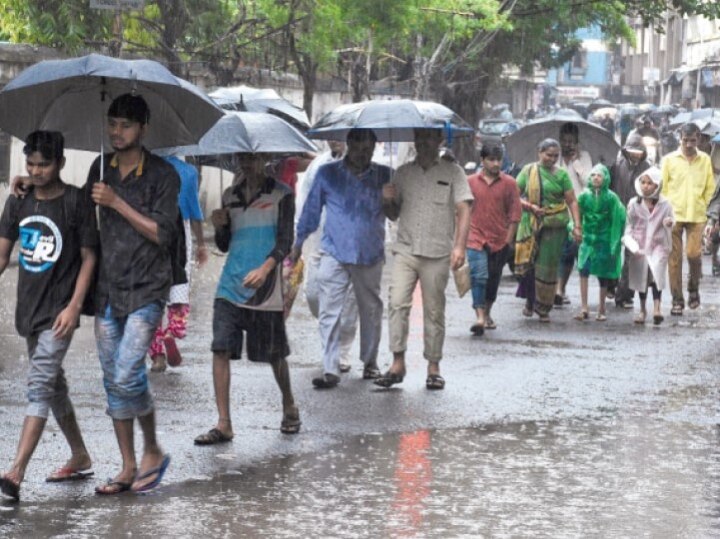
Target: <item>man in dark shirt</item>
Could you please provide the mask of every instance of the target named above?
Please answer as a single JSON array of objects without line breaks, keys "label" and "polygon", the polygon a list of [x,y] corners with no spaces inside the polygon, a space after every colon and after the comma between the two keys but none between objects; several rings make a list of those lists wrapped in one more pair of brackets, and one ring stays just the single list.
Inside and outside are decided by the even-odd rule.
[{"label": "man in dark shirt", "polygon": [[[104,169],[101,182],[100,157],[92,164],[86,188],[92,199],[99,207],[99,222],[101,253],[95,303],[96,312],[95,333],[108,402],[107,412],[112,418],[123,461],[123,468],[114,478],[96,488],[97,494],[115,494],[132,489],[136,492],[147,491],[158,485],[169,463],[169,456],[162,453],[156,438],[154,404],[149,389],[145,363],[145,356],[161,317],[172,279],[171,257],[177,240],[179,178],[173,166],[144,149],[141,142],[149,121],[149,110],[143,97],[126,94],[114,99],[108,111],[107,131],[114,153],[104,157]],[[133,425],[137,417],[144,436],[144,452],[138,469],[134,452]]]},{"label": "man in dark shirt", "polygon": [[28,386],[28,405],[16,456],[10,471],[0,475],[0,490],[17,501],[26,468],[44,429],[49,412],[53,413],[71,449],[71,458],[46,479],[51,482],[85,478],[92,475],[91,462],[80,431],[70,399],[62,365],[80,316],[84,298],[89,288],[96,262],[97,233],[94,212],[79,189],[61,182],[60,171],[66,162],[63,156],[64,140],[60,132],[36,131],[27,137],[24,149],[28,176],[19,180],[27,183],[29,190],[23,198],[9,196],[0,220],[0,275],[7,268],[14,243],[19,242],[19,262],[16,311],[17,332],[27,340],[29,361]]}]

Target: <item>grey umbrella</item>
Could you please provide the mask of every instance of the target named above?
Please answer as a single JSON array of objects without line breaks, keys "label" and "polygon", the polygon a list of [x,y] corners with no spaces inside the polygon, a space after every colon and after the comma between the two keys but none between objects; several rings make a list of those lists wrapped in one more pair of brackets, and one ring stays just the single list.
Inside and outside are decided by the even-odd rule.
[{"label": "grey umbrella", "polygon": [[214,159],[218,156],[239,153],[303,154],[317,151],[317,147],[299,131],[281,118],[268,113],[226,111],[225,115],[204,135],[196,145],[165,148],[155,151],[162,155],[169,155],[207,157],[200,160],[201,164],[225,167],[227,159]]},{"label": "grey umbrella", "polygon": [[29,67],[4,87],[0,94],[0,129],[21,138],[36,129],[57,130],[63,132],[67,148],[98,151],[103,148],[107,110],[112,100],[121,94],[131,92],[141,95],[148,103],[151,115],[147,134],[142,143],[149,149],[195,143],[224,113],[210,98],[192,84],[176,77],[160,63],[149,60],[124,60],[93,54],[87,56],[63,60],[44,61]]},{"label": "grey umbrella", "polygon": [[579,133],[579,143],[581,148],[589,152],[593,163],[603,163],[610,166],[615,160],[620,147],[610,133],[605,129],[597,125],[576,117],[560,115],[543,119],[526,125],[508,137],[506,141],[506,149],[512,161],[521,166],[537,160],[537,144],[547,138],[559,139],[560,127],[565,123],[569,122],[577,125]]},{"label": "grey umbrella", "polygon": [[695,109],[691,111],[681,112],[670,119],[669,122],[670,127],[678,127],[691,121],[700,120],[709,120],[713,118],[720,118],[720,110],[709,108],[705,108],[703,109]]},{"label": "grey umbrella", "polygon": [[466,122],[450,109],[439,103],[401,99],[399,100],[375,100],[343,105],[322,116],[313,126],[307,135],[313,138],[327,140],[345,140],[348,132],[355,128],[372,130],[380,142],[414,141],[414,129],[419,128],[443,129],[449,140],[454,136],[472,136],[475,132]]},{"label": "grey umbrella", "polygon": [[228,110],[255,112],[268,112],[279,116],[293,124],[296,128],[306,131],[310,126],[310,122],[305,111],[282,97],[273,89],[262,89],[242,85],[237,87],[219,88],[208,95],[221,107]]}]

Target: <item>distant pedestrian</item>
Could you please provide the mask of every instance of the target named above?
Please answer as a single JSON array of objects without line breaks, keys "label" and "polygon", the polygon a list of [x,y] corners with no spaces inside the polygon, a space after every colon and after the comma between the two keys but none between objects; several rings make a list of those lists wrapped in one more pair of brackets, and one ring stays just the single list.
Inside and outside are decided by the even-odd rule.
[{"label": "distant pedestrian", "polygon": [[94,210],[78,188],[65,184],[59,176],[65,163],[63,135],[59,132],[35,131],[26,138],[24,149],[28,177],[21,179],[30,188],[24,198],[8,197],[0,222],[0,275],[7,268],[14,244],[20,240],[16,312],[15,320],[18,333],[26,339],[29,359],[28,380],[28,405],[16,455],[10,471],[0,475],[0,492],[18,501],[27,466],[44,430],[48,415],[52,412],[71,450],[71,458],[47,478],[50,483],[92,477],[92,463],[79,428],[70,398],[62,364],[79,321],[83,304],[91,283],[97,258],[96,251],[98,241]]},{"label": "distant pedestrian", "polygon": [[[568,122],[560,126],[560,140],[561,154],[557,164],[558,168],[565,170],[570,179],[576,199],[583,193],[593,165],[591,157],[587,150],[582,149],[579,137],[579,129],[576,123]],[[567,236],[564,243],[559,266],[557,284],[557,289],[554,299],[554,305],[560,307],[564,304],[569,304],[570,301],[566,294],[566,286],[574,268],[578,254],[578,243],[574,241],[572,237]]]},{"label": "distant pedestrian", "polygon": [[600,163],[592,169],[586,189],[579,197],[578,203],[583,233],[579,248],[578,263],[580,278],[581,309],[575,318],[583,321],[589,319],[588,298],[588,283],[590,274],[596,276],[599,282],[599,300],[596,321],[606,321],[605,303],[609,281],[619,278],[622,265],[621,239],[624,231],[626,214],[624,206],[616,194],[609,190],[610,176],[608,169]]},{"label": "distant pedestrian", "polygon": [[381,335],[383,303],[380,294],[382,271],[385,259],[385,217],[382,207],[382,189],[391,177],[391,168],[371,162],[376,143],[376,136],[371,130],[353,129],[347,135],[347,150],[343,159],[328,163],[320,167],[303,209],[297,227],[297,235],[291,256],[295,261],[299,258],[304,241],[320,226],[323,210],[326,217],[320,246],[322,253],[318,271],[319,318],[323,355],[323,373],[311,381],[317,389],[332,389],[340,383],[340,323],[350,285],[356,296],[360,323],[360,358],[364,365],[363,379],[373,379],[381,375],[376,362]]},{"label": "distant pedestrian", "polygon": [[289,187],[266,175],[266,166],[269,156],[264,154],[237,154],[239,169],[234,185],[225,190],[222,199],[222,208],[213,212],[212,221],[215,231],[215,241],[219,249],[228,254],[217,288],[213,308],[212,373],[218,417],[215,427],[195,438],[195,445],[210,445],[228,442],[234,438],[231,417],[230,398],[231,360],[240,359],[245,340],[248,360],[269,363],[282,396],[283,415],[280,427],[282,433],[297,434],[301,426],[300,415],[293,396],[287,360],[290,351],[285,327],[282,285],[282,264],[292,245],[294,208],[294,197]]},{"label": "distant pedestrian", "polygon": [[637,291],[640,297],[640,310],[633,321],[637,324],[644,324],[647,317],[646,301],[648,288],[652,288],[653,302],[653,324],[658,325],[664,321],[661,308],[661,294],[667,283],[668,263],[672,246],[672,229],[674,221],[673,209],[668,200],[661,194],[661,171],[655,167],[651,167],[642,173],[635,181],[637,194],[628,204],[625,234],[623,238],[626,248],[627,263],[629,271],[629,285],[631,289]]},{"label": "distant pedestrian", "polygon": [[469,330],[476,335],[482,335],[485,329],[496,329],[496,324],[491,314],[491,310],[495,302],[502,272],[513,247],[518,224],[522,212],[518,188],[514,178],[502,172],[503,148],[499,145],[484,145],[480,153],[482,168],[480,172],[469,177],[468,182],[474,198],[470,218],[470,225],[467,246],[467,256],[471,274],[473,307],[476,314],[476,321]]},{"label": "distant pedestrian", "polygon": [[473,198],[463,169],[455,163],[440,157],[440,149],[443,139],[442,129],[414,129],[415,160],[400,167],[397,171],[392,182],[383,188],[383,206],[389,219],[398,221],[397,239],[392,248],[394,256],[390,280],[388,325],[390,350],[394,359],[387,372],[373,382],[378,386],[389,387],[402,382],[406,373],[405,359],[413,294],[419,281],[422,300],[424,347],[423,354],[427,362],[426,389],[443,390],[445,381],[440,372],[445,334],[445,291],[451,269],[457,269],[464,263],[470,215],[470,205]]},{"label": "distant pedestrian", "polygon": [[[625,145],[619,153],[615,162],[610,169],[611,180],[610,189],[619,197],[622,204],[627,207],[630,201],[636,197],[636,180],[643,172],[649,168],[650,164],[647,160],[647,152],[640,136],[635,134],[627,137]],[[633,305],[633,293],[628,284],[628,254],[626,251],[620,279],[615,283],[608,285],[614,289],[615,303],[617,307],[632,309]]]},{"label": "distant pedestrian", "polygon": [[673,298],[671,315],[682,315],[685,305],[682,287],[683,232],[686,236],[686,252],[689,268],[689,274],[687,284],[689,308],[696,310],[700,305],[699,283],[702,270],[702,238],[707,218],[707,209],[715,189],[715,184],[710,156],[697,149],[701,131],[695,123],[685,123],[681,129],[681,144],[680,149],[666,156],[662,163],[662,193],[669,201],[673,208],[675,220],[672,233],[673,243],[669,264],[670,287]]},{"label": "distant pedestrian", "polygon": [[181,363],[182,357],[174,339],[183,339],[187,331],[187,324],[190,312],[190,283],[193,265],[193,235],[197,244],[195,260],[200,268],[208,261],[208,252],[204,241],[203,228],[204,217],[200,205],[198,193],[198,173],[195,167],[173,156],[165,158],[176,169],[181,181],[178,204],[183,223],[186,255],[185,271],[188,282],[173,285],[170,290],[167,305],[167,325],[160,324],[156,332],[149,350],[152,363],[151,372],[164,372],[167,364],[175,367]]}]

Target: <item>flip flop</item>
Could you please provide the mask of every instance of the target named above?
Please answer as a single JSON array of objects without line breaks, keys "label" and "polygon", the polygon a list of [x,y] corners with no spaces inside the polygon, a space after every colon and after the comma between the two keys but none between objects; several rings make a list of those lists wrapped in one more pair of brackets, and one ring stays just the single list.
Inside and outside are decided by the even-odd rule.
[{"label": "flip flop", "polygon": [[194,440],[194,445],[214,445],[219,443],[223,443],[230,442],[233,438],[232,436],[228,436],[223,433],[217,428],[212,428],[206,433],[197,436]]},{"label": "flip flop", "polygon": [[83,480],[91,477],[95,474],[91,468],[83,469],[78,469],[66,465],[59,468],[53,472],[46,478],[46,482],[51,483],[70,481]]},{"label": "flip flop", "polygon": [[404,379],[404,375],[402,375],[388,371],[373,381],[374,384],[385,388],[390,388],[392,385],[402,383]]},{"label": "flip flop", "polygon": [[575,318],[573,319],[580,321],[585,321],[589,319],[589,313],[586,311],[581,311],[573,317]]},{"label": "flip flop", "polygon": [[158,486],[161,482],[170,462],[170,454],[165,454],[160,465],[147,471],[136,478],[135,482],[143,480],[155,475],[155,479],[144,485],[136,489],[131,488],[132,491],[136,493],[149,492]]},{"label": "flip flop", "polygon": [[110,478],[103,484],[95,487],[95,493],[98,495],[104,495],[104,496],[121,494],[121,493],[129,491],[131,488],[132,483],[119,481]]},{"label": "flip flop", "polygon": [[597,314],[596,319],[596,321],[603,322],[607,321],[607,316],[604,314]]},{"label": "flip flop", "polygon": [[477,323],[476,323],[471,326],[470,331],[474,336],[482,336],[484,332],[485,326],[481,324]]},{"label": "flip flop", "polygon": [[487,319],[485,325],[485,329],[488,330],[493,330],[497,328],[497,326],[494,321],[495,320],[489,319]]},{"label": "flip flop", "polygon": [[6,476],[3,475],[0,479],[0,492],[5,495],[11,498],[16,502],[20,502],[19,490],[20,492],[20,486]]},{"label": "flip flop", "polygon": [[682,304],[676,303],[678,304],[673,304],[673,305],[670,312],[672,316],[681,316],[683,315],[683,311],[684,309]]},{"label": "flip flop", "polygon": [[281,433],[286,434],[296,434],[300,431],[301,423],[299,412],[296,409],[293,413],[285,414],[282,420],[280,429]]},{"label": "flip flop", "polygon": [[445,384],[445,380],[441,375],[437,374],[432,374],[427,376],[426,383],[426,388],[429,390],[440,390],[444,389]]},{"label": "flip flop", "polygon": [[642,312],[641,311],[634,319],[634,323],[639,325],[644,324],[645,324],[646,318],[646,313]]},{"label": "flip flop", "polygon": [[653,318],[653,324],[655,325],[659,325],[664,321],[664,317],[661,315],[654,315]]}]

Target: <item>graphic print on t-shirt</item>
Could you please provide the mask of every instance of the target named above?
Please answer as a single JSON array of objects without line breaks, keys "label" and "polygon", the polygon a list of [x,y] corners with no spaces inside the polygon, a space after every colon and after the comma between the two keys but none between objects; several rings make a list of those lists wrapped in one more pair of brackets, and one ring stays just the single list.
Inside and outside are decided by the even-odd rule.
[{"label": "graphic print on t-shirt", "polygon": [[45,216],[36,215],[27,217],[20,222],[19,231],[20,239],[19,262],[26,271],[37,273],[43,272],[51,268],[59,258],[62,251],[63,240],[59,229],[55,223]]}]

